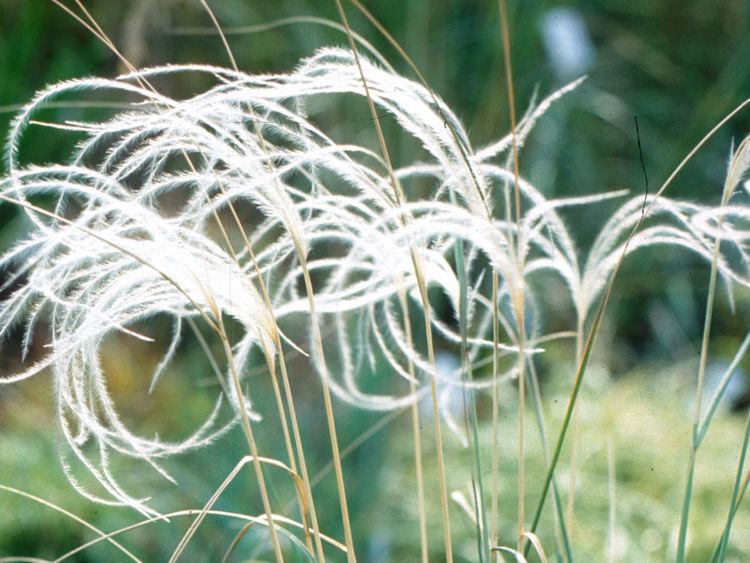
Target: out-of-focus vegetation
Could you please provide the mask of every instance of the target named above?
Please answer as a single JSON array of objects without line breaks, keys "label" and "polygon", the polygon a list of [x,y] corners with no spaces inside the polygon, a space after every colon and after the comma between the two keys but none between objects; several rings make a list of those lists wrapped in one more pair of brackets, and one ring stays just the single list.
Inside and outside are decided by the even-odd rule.
[{"label": "out-of-focus vegetation", "polygon": [[[688,446],[689,391],[683,375],[696,366],[680,364],[655,378],[652,370],[664,369],[654,365],[612,382],[602,370],[592,375],[581,404],[576,505],[573,535],[577,557],[584,562],[611,553],[620,561],[666,561],[674,558],[677,512],[683,488],[684,454]],[[366,561],[411,561],[419,558],[416,508],[404,491],[414,491],[413,454],[408,432],[408,413],[404,413],[364,443],[355,463],[348,464],[349,475],[359,488],[352,487],[352,507],[358,532],[360,555]],[[49,428],[40,424],[39,407],[28,417],[30,399],[26,398],[27,417],[14,410],[3,429],[0,474],[12,476],[3,482],[34,492],[109,531],[129,525],[136,519],[128,509],[113,510],[90,503],[72,491],[58,468]],[[743,423],[741,417],[721,416],[708,437],[698,472],[691,527],[691,561],[708,561],[723,526],[736,464]],[[53,558],[96,536],[71,520],[24,498],[2,493],[4,510],[0,518],[0,545],[5,555],[21,553]],[[215,451],[198,452],[175,460],[180,488],[159,487],[161,501],[199,507],[231,469],[230,461],[243,455],[241,443],[221,442],[221,456]],[[185,518],[124,534],[123,544],[136,547],[143,561],[166,560],[189,523]],[[189,553],[191,561],[211,561],[227,547],[228,539],[241,528],[241,523],[209,518]],[[447,440],[449,485],[469,499],[471,454],[452,436]],[[457,555],[468,562],[476,558],[475,534],[471,517],[456,505],[453,511]],[[565,363],[557,374],[558,382],[546,390],[550,428],[557,428],[569,390],[563,382],[571,366]],[[505,415],[500,474],[514,475],[516,443],[513,415]],[[750,528],[750,515],[742,509],[738,516],[728,561],[741,561],[750,548],[746,531]],[[501,480],[501,525],[512,531],[515,503],[515,482],[511,478]],[[543,479],[542,456],[535,436],[528,460],[528,480],[533,483]],[[224,509],[240,509],[253,485],[242,482],[228,491]],[[76,557],[77,562],[111,560],[113,548],[100,545]],[[616,509],[614,514],[615,544],[609,545],[610,494],[614,494]],[[330,507],[321,494],[322,511],[335,512],[335,491],[331,487]],[[427,487],[437,490],[437,477],[432,466],[427,473]],[[439,513],[433,509],[427,524],[433,529],[440,529]],[[438,534],[432,535],[431,552],[439,553],[443,542]],[[489,426],[482,426],[482,444],[488,448],[491,434]],[[502,406],[510,414],[516,409],[509,397]],[[358,425],[363,431],[376,420],[372,419]],[[608,455],[613,457],[614,473],[610,473]],[[542,535],[546,545],[552,545],[554,538]],[[560,472],[560,481],[564,486],[567,472]],[[529,502],[535,499],[535,490],[529,490]],[[247,553],[257,537],[246,542]]]},{"label": "out-of-focus vegetation", "polygon": [[[626,188],[636,193],[645,190],[633,117],[637,115],[646,170],[652,192],[703,134],[750,93],[750,3],[742,0],[675,2],[588,0],[570,9],[584,23],[591,51],[576,71],[588,74],[586,84],[551,109],[538,124],[521,156],[521,172],[550,197]],[[624,268],[609,311],[607,331],[581,404],[576,464],[578,469],[573,535],[576,555],[584,562],[611,553],[621,561],[661,561],[673,556],[690,431],[690,405],[709,267],[680,252],[648,251]],[[477,147],[510,130],[496,2],[390,0],[369,7],[408,51],[434,88],[464,121]],[[16,109],[47,83],[85,75],[114,75],[124,70],[117,58],[81,24],[47,0],[0,0],[0,132],[4,135]],[[419,552],[415,508],[404,502],[403,491],[414,489],[410,444],[399,430],[408,424],[403,413],[367,440],[344,461],[355,535],[363,561],[415,560]],[[44,376],[20,385],[0,388],[0,484],[18,488],[56,504],[109,531],[138,520],[132,511],[96,505],[77,495],[66,481],[55,452],[54,390]],[[225,54],[199,2],[182,0],[100,0],[84,3],[134,66],[189,62],[228,65]],[[235,29],[306,15],[338,20],[334,2],[214,0],[211,4],[228,37],[240,68],[251,72],[286,71],[321,45],[346,44],[343,33],[301,20],[263,32]],[[153,395],[140,376],[152,362],[147,345],[135,351],[113,339],[107,360],[113,392],[141,428],[179,437],[212,407],[202,391],[215,385],[200,350],[188,350]],[[701,452],[691,523],[691,558],[707,561],[723,525],[742,434],[742,419],[722,414]],[[53,558],[95,536],[77,523],[27,499],[0,490],[0,556],[22,555]],[[510,17],[516,97],[520,112],[535,93],[546,94],[573,78],[544,44],[544,23],[559,6],[552,2],[510,2]],[[238,430],[213,447],[170,460],[169,467],[180,484],[164,485],[156,475],[130,475],[134,481],[154,479],[161,511],[200,507],[246,451]],[[711,141],[679,178],[671,193],[706,202],[719,202],[730,143],[746,135],[750,119],[743,113]],[[300,417],[313,468],[324,469],[329,458],[317,383],[309,373],[295,375],[294,394],[316,398],[300,404]],[[122,541],[146,561],[166,560],[190,521],[178,518],[124,534]],[[737,292],[733,312],[723,294],[717,305],[713,363],[728,362],[742,339],[750,301]],[[563,354],[539,367],[549,427],[559,426],[573,373],[572,358]],[[215,560],[243,523],[224,518],[208,519],[191,546],[189,561]],[[384,418],[337,404],[341,444],[351,443]],[[319,486],[321,530],[341,538],[335,487],[329,471]],[[468,481],[469,452],[448,434],[449,483],[460,490]],[[408,66],[353,8],[352,27],[375,45],[399,71],[409,76]],[[248,476],[229,487],[218,507],[241,512],[254,497],[255,485]],[[64,158],[68,147],[52,144],[42,129],[26,138],[38,163]],[[474,527],[455,504],[457,556],[474,559]],[[0,206],[0,246],[7,247],[25,227],[16,210]],[[740,561],[749,551],[750,519],[742,510],[735,525],[730,556]],[[539,443],[531,442],[527,461],[530,503],[544,471]],[[264,455],[284,457],[276,422],[267,420],[258,445]],[[515,471],[514,416],[506,414],[503,468]],[[365,113],[359,121],[347,117],[334,126],[362,137],[373,137],[371,122]],[[590,211],[570,217],[579,227],[582,246],[602,221]],[[82,561],[111,561],[112,548],[101,544],[74,559]],[[257,410],[272,407],[267,381],[258,377]],[[607,545],[610,495],[615,491],[615,546]],[[189,96],[202,84],[186,82],[159,86]],[[545,310],[547,330],[554,331],[567,310]],[[503,483],[501,506],[515,507],[514,485]],[[248,557],[261,534],[253,530],[237,551]],[[97,108],[61,107],[55,110],[68,119]],[[294,500],[290,487],[272,491],[276,503]],[[1,358],[0,373],[14,369],[16,358]],[[513,397],[504,398],[504,410],[514,412]],[[435,554],[442,546],[438,533],[433,535]],[[615,464],[613,475],[608,467],[608,447]],[[482,441],[489,441],[489,428],[482,427]]]}]

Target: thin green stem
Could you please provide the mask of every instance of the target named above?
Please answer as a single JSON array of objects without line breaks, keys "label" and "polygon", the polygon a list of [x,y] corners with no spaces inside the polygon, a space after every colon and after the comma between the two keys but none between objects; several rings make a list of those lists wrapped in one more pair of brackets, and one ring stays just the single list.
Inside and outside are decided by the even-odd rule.
[{"label": "thin green stem", "polygon": [[[701,423],[702,399],[704,390],[705,374],[707,362],[718,275],[718,261],[721,244],[721,238],[717,237],[713,247],[711,262],[711,266],[701,346],[697,382],[695,392],[693,419],[693,427],[688,466],[688,474],[683,499],[677,547],[676,558],[677,563],[684,563],[686,552],[687,531],[689,523],[689,515],[692,496],[693,475],[697,453],[700,444],[699,437]],[[725,183],[721,204],[725,205],[729,198],[728,188]],[[721,228],[721,220],[717,228]]]},{"label": "thin green stem", "polygon": [[499,342],[499,326],[498,293],[499,281],[497,272],[493,267],[492,272],[492,308],[493,342],[492,365],[492,425],[491,470],[491,508],[490,531],[490,542],[491,546],[497,545],[498,539],[498,482],[499,458],[498,454],[499,428],[499,360],[498,346]]},{"label": "thin green stem", "polygon": [[719,547],[718,556],[718,561],[723,562],[730,535],[733,522],[737,507],[742,477],[748,448],[748,444],[750,436],[750,412],[748,412],[745,428],[742,446],[740,452],[736,475],[734,484],[726,523],[722,535]]},{"label": "thin green stem", "polygon": [[[678,174],[715,133],[750,103],[750,97],[737,106],[714,126],[694,147],[675,168],[656,193],[650,203],[646,207],[626,240],[619,258],[609,277],[603,297],[600,302],[584,345],[565,415],[553,454],[551,463],[546,474],[532,524],[529,531],[534,533],[539,523],[554,472],[557,465],[573,411],[592,349],[611,295],[614,284],[633,238],[640,228],[644,218],[648,216],[656,201],[667,190]],[[523,552],[527,555],[530,545],[527,541]]]},{"label": "thin green stem", "polygon": [[[734,514],[731,515],[733,519],[746,493],[748,486],[750,483],[750,471],[746,472],[741,485],[739,489],[739,493],[737,499],[734,509]],[[720,538],[719,542],[715,548],[711,559],[712,563],[717,560],[718,556],[718,552],[720,548],[721,543],[724,539],[726,532],[726,528],[722,534]]]},{"label": "thin green stem", "polygon": [[[549,466],[549,448],[547,442],[546,424],[544,419],[542,398],[539,384],[538,375],[533,361],[529,360],[528,376],[532,391],[532,403],[542,446],[542,451],[545,465]],[[551,486],[555,507],[555,513],[559,529],[556,535],[556,540],[562,546],[566,559],[569,563],[573,561],[572,549],[569,534],[566,523],[566,517],[556,479],[553,478]],[[558,545],[558,553],[561,547]]]},{"label": "thin green stem", "polygon": [[740,363],[744,358],[750,346],[750,332],[748,332],[731,363],[725,371],[717,389],[707,410],[702,422],[699,427],[696,437],[698,445],[702,442],[713,418],[735,372]]}]

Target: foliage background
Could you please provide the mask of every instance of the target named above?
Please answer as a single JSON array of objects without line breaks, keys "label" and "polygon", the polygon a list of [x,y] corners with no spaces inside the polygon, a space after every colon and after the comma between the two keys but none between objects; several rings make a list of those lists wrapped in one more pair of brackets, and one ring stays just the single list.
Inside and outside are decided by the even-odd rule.
[{"label": "foliage background", "polygon": [[[750,3],[744,0],[701,1],[589,0],[565,4],[584,20],[593,49],[586,84],[551,109],[533,133],[522,156],[522,172],[549,196],[597,192],[622,188],[644,191],[633,117],[637,115],[646,168],[652,191],[714,123],[750,93]],[[603,538],[597,539],[596,515],[606,516],[606,438],[613,437],[618,460],[618,481],[625,506],[642,502],[641,515],[623,507],[623,543],[643,546],[642,559],[660,560],[669,549],[668,531],[676,524],[682,462],[689,432],[687,403],[697,354],[708,268],[686,254],[652,251],[625,265],[599,349],[600,384],[592,383],[585,400],[593,411],[581,436],[590,451],[582,470],[590,485],[580,491],[580,555],[602,554]],[[486,0],[386,0],[366,3],[415,60],[431,84],[465,122],[477,147],[509,130],[497,4]],[[48,0],[0,0],[0,131],[4,136],[14,111],[45,84],[82,75],[115,75],[122,69],[116,58],[76,21]],[[53,394],[48,377],[0,389],[0,482],[42,496],[109,529],[134,521],[132,513],[94,506],[78,497],[65,482],[56,457]],[[408,486],[408,445],[398,437],[406,417],[377,433],[346,461],[355,530],[367,561],[397,560],[418,550],[416,531],[399,524],[415,520],[398,493]],[[85,3],[135,66],[186,62],[228,64],[216,35],[186,34],[187,29],[211,24],[196,0],[98,0]],[[137,376],[154,357],[154,351],[125,349],[114,341],[108,353],[114,393],[126,402],[134,421],[176,434],[208,408],[200,389],[210,384],[196,369],[201,359],[184,355],[178,368],[191,384],[170,377],[155,395],[149,396]],[[517,103],[521,111],[534,92],[549,93],[571,78],[557,71],[542,39],[542,22],[560,2],[519,0],[509,2]],[[0,491],[0,555],[54,556],[88,538],[79,526],[28,501]],[[229,36],[239,67],[250,72],[284,71],[321,45],[346,43],[341,33],[311,24],[295,24],[263,32]],[[213,450],[200,451],[172,462],[181,486],[163,488],[164,504],[200,506],[244,452],[238,432]],[[670,195],[718,202],[731,141],[747,134],[749,118],[745,113],[723,130],[681,175]],[[695,514],[724,513],[742,422],[727,416],[706,454],[706,493],[699,497]],[[211,4],[226,30],[294,16],[311,15],[337,20],[334,2],[303,0],[269,2],[215,0]],[[716,313],[717,337],[712,356],[717,365],[731,357],[746,329],[750,301],[739,294],[734,314],[722,299]],[[294,393],[314,396],[301,412],[319,468],[328,460],[316,382],[299,377]],[[552,420],[558,419],[571,376],[569,354],[552,350],[543,377]],[[162,524],[127,536],[148,561],[163,558],[187,524]],[[228,522],[211,522],[203,528],[191,560],[208,560],[226,543]],[[381,417],[338,406],[342,443],[347,444],[376,423]],[[410,75],[398,56],[353,9],[349,9],[354,29],[369,39],[403,74]],[[28,150],[40,162],[64,158],[67,151],[38,132],[28,134]],[[0,249],[12,243],[24,227],[14,210],[4,205],[0,209]],[[372,138],[371,124],[344,111],[336,127],[361,139]],[[331,515],[321,528],[339,534],[333,484],[329,477],[320,484],[332,504],[318,512]],[[254,487],[248,478],[228,491],[226,506],[241,510]],[[601,221],[589,212],[569,219],[577,222],[581,249]],[[609,404],[632,415],[632,427],[610,419],[600,406]],[[565,325],[565,311],[549,308],[545,321],[550,331]],[[0,372],[13,370],[16,362],[12,342],[3,349]],[[281,452],[271,430],[261,438],[261,452]],[[186,82],[164,86],[187,96],[202,84]],[[80,559],[96,561],[112,553],[99,547]],[[460,448],[456,445],[455,466],[448,471],[461,481]],[[643,425],[643,420],[656,415],[675,424]],[[70,119],[86,108],[57,109]],[[646,432],[643,445],[632,437],[634,427]],[[710,531],[712,519],[692,525]]]}]

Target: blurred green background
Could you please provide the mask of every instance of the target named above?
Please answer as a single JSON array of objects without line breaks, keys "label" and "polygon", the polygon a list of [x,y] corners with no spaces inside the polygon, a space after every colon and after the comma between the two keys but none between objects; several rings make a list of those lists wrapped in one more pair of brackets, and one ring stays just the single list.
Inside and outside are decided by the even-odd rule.
[{"label": "blurred green background", "polygon": [[[583,73],[589,75],[584,85],[554,106],[538,124],[521,156],[522,173],[549,197],[622,189],[645,191],[633,117],[637,116],[650,189],[654,192],[680,160],[717,121],[750,94],[750,2],[739,0],[704,1],[592,0],[575,3],[509,1],[516,97],[519,113],[537,91],[542,97]],[[621,509],[622,561],[661,561],[669,552],[678,512],[682,456],[687,456],[689,398],[701,329],[708,267],[685,252],[649,251],[623,269],[596,362],[602,376],[587,388],[581,468],[577,553],[583,561],[599,557],[606,550],[607,443],[614,444]],[[490,142],[509,131],[497,3],[490,1],[383,0],[366,4],[411,55],[432,86],[464,121],[476,147]],[[44,85],[86,75],[114,76],[124,69],[115,56],[75,19],[48,0],[0,0],[0,134],[5,135],[14,112]],[[57,457],[53,389],[48,375],[23,384],[0,388],[0,483],[43,497],[109,530],[135,522],[133,511],[96,506],[79,497],[65,481]],[[413,490],[408,445],[400,436],[409,421],[401,415],[347,458],[346,466],[356,538],[364,561],[410,561],[419,554],[414,508],[401,498],[401,491]],[[84,3],[134,66],[192,62],[228,65],[217,36],[198,32],[211,24],[197,0],[97,0]],[[342,33],[312,23],[296,23],[258,33],[232,33],[233,29],[306,14],[339,21],[334,2],[214,0],[211,4],[227,33],[240,68],[249,72],[285,71],[323,45],[345,45]],[[201,370],[202,360],[186,351],[178,364],[189,383],[174,374],[151,396],[138,377],[148,363],[158,361],[145,349],[135,353],[113,341],[109,354],[112,388],[133,421],[177,436],[207,412],[214,389]],[[93,537],[79,525],[31,501],[0,490],[0,556],[53,557]],[[134,481],[153,483],[158,507],[200,507],[244,453],[242,436],[236,431],[218,446],[169,461],[180,486],[166,485],[153,475],[133,477]],[[713,462],[703,467],[706,492],[697,498],[695,533],[694,561],[705,560],[724,515],[743,422],[726,416],[705,457]],[[745,112],[723,129],[689,165],[670,190],[670,196],[718,203],[730,148],[747,134],[750,115]],[[313,467],[323,468],[329,458],[317,383],[308,377],[294,382],[303,419]],[[717,306],[713,359],[719,365],[730,360],[745,332],[750,301],[739,293],[733,313],[723,297]],[[165,560],[189,522],[185,519],[129,532],[122,541],[147,561]],[[189,554],[189,561],[214,561],[241,524],[217,518],[203,526]],[[560,419],[571,372],[571,357],[562,352],[542,371],[552,424]],[[337,403],[342,444],[348,444],[381,420],[383,415],[356,411]],[[38,162],[65,159],[69,147],[33,129],[24,145]],[[348,6],[352,25],[408,77],[409,68],[356,10]],[[341,537],[334,486],[329,474],[320,484],[322,529]],[[608,213],[606,205],[576,216],[579,246],[583,250]],[[240,479],[226,492],[221,507],[245,512],[255,489],[249,477]],[[0,205],[0,248],[7,248],[24,228],[15,210]],[[463,557],[472,561],[473,533],[457,509],[455,516]],[[267,455],[283,455],[272,420],[260,436],[260,450]],[[113,561],[113,549],[99,546],[75,557],[76,561]],[[469,457],[451,438],[456,488],[467,481],[459,463]],[[16,369],[12,340],[2,351],[0,374]],[[628,406],[632,424],[613,419],[601,405]],[[747,548],[748,518],[737,523],[737,558]],[[544,321],[549,331],[570,326],[563,313],[549,312]],[[202,85],[179,83],[172,94],[190,95]],[[57,119],[76,118],[82,108],[58,108]],[[252,533],[239,550],[245,558],[252,556]],[[363,130],[371,126],[365,121],[336,126]],[[274,492],[279,503],[291,498],[286,487]],[[659,414],[659,431],[642,421]],[[513,486],[503,496],[512,507]],[[514,468],[508,444],[508,471]],[[442,547],[435,533],[434,554]]]}]

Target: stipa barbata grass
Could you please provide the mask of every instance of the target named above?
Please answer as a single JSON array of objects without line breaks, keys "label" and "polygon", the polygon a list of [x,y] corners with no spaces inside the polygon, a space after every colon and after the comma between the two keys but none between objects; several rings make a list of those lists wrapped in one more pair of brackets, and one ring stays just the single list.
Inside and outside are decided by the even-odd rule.
[{"label": "stipa barbata grass", "polygon": [[[102,343],[112,331],[121,331],[135,338],[147,338],[126,327],[160,316],[172,318],[173,333],[165,354],[151,376],[151,387],[168,365],[180,341],[183,321],[192,317],[203,317],[209,325],[215,325],[222,314],[232,315],[246,330],[244,338],[268,343],[271,326],[259,296],[230,257],[210,239],[166,221],[148,208],[121,201],[113,208],[103,190],[87,189],[84,183],[65,183],[72,170],[62,168],[20,172],[16,178],[23,186],[4,192],[23,200],[54,185],[55,195],[85,203],[86,210],[71,220],[55,214],[48,222],[40,222],[38,233],[4,257],[3,264],[18,263],[17,275],[22,275],[24,282],[4,303],[2,314],[3,331],[8,332],[23,314],[26,318],[23,341],[24,355],[31,344],[36,323],[42,316],[49,327],[48,355],[27,370],[5,378],[5,382],[24,379],[51,365],[54,374],[59,418],[64,435],[74,454],[115,499],[146,509],[140,501],[128,496],[109,473],[107,459],[110,451],[146,460],[162,474],[157,459],[209,443],[233,426],[233,422],[219,423],[221,395],[211,416],[194,435],[178,444],[137,436],[126,429],[109,394],[100,359]],[[219,373],[225,393],[238,413],[251,407]],[[26,207],[40,217],[51,215],[43,209]],[[84,179],[80,170],[74,171],[79,181]],[[91,458],[101,457],[99,465]]]},{"label": "stipa barbata grass", "polygon": [[[228,372],[247,369],[252,351],[261,348],[269,359],[280,350],[278,326],[313,313],[311,297],[299,289],[311,273],[315,280],[315,314],[332,320],[334,338],[325,339],[325,353],[312,342],[299,345],[310,353],[312,365],[340,399],[365,408],[387,410],[411,404],[427,392],[427,382],[437,377],[445,387],[486,389],[495,383],[490,376],[469,381],[441,373],[413,341],[407,312],[425,310],[420,275],[430,300],[446,299],[458,317],[462,284],[467,285],[466,340],[470,362],[484,364],[493,349],[493,313],[498,312],[503,336],[499,353],[524,356],[541,353],[545,327],[535,321],[535,280],[553,273],[564,280],[576,318],[572,329],[581,332],[624,252],[655,245],[678,245],[711,259],[726,282],[747,284],[746,207],[728,196],[719,208],[657,197],[632,197],[605,223],[584,261],[559,210],[624,196],[622,192],[550,200],[521,177],[517,183],[524,213],[517,219],[512,209],[514,174],[507,165],[512,136],[475,151],[459,120],[434,93],[388,68],[341,49],[323,49],[289,74],[251,75],[232,70],[196,65],[153,68],[113,79],[83,79],[55,85],[40,93],[16,120],[8,142],[9,175],[1,182],[4,200],[23,206],[35,230],[2,258],[3,267],[14,272],[0,314],[3,335],[23,323],[25,350],[31,345],[35,326],[42,318],[51,328],[48,357],[4,382],[18,381],[51,365],[56,381],[60,424],[72,452],[110,497],[87,493],[99,501],[126,503],[147,512],[143,501],[123,490],[108,468],[111,452],[140,458],[162,472],[158,459],[212,441],[236,421],[220,422],[219,407],[193,436],[176,445],[136,435],[123,424],[108,391],[97,353],[105,337],[115,330],[139,339],[132,326],[162,314],[172,317],[175,329],[152,379],[154,383],[173,357],[186,321],[200,319],[221,332],[223,316],[233,317],[245,330],[227,353],[227,374],[218,373],[233,409],[249,417],[250,403]],[[37,123],[83,135],[66,165],[23,167],[18,154],[25,129],[46,101],[81,90],[116,93],[128,100],[128,109],[104,121]],[[371,147],[335,140],[316,117],[313,107],[341,96],[367,98],[421,148],[419,161],[393,168]],[[186,74],[200,74],[215,84],[189,99],[175,99],[157,92],[150,83]],[[515,132],[520,147],[538,119],[554,100],[578,85],[576,81],[529,110]],[[395,377],[376,394],[361,387],[361,374],[382,360]],[[439,343],[456,346],[463,339],[452,320],[428,317]],[[732,159],[730,197],[746,173],[745,143]],[[512,304],[521,293],[529,322],[520,322]],[[499,281],[496,305],[486,287],[493,271]],[[497,376],[511,381],[519,370],[516,363]],[[464,254],[463,271],[457,270],[456,247]],[[242,209],[240,226],[226,218]],[[46,207],[31,203],[42,196]],[[645,221],[631,240],[630,232]]]}]

